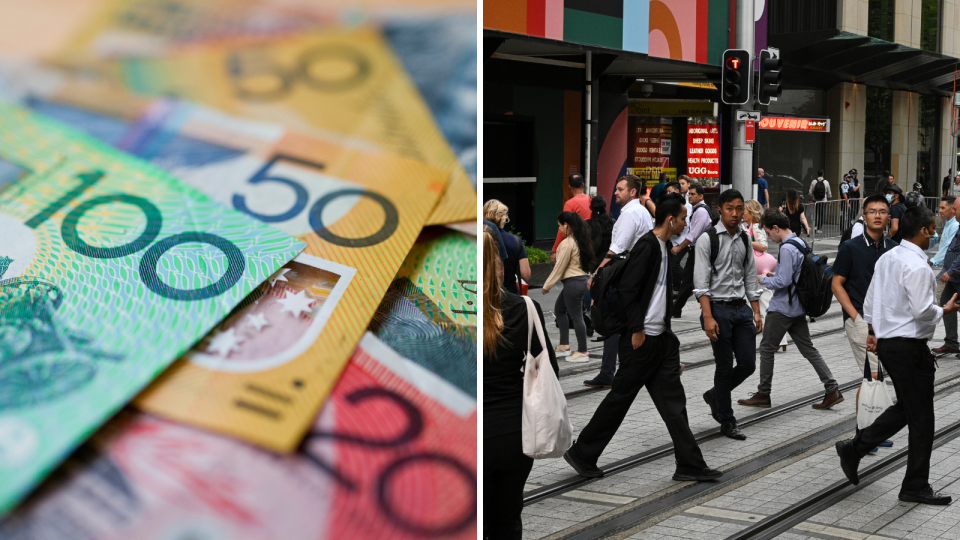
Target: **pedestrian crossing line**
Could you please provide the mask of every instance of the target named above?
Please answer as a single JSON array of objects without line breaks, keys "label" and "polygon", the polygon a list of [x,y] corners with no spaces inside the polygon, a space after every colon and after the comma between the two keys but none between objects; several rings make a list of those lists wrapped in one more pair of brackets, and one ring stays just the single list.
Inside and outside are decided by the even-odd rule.
[{"label": "pedestrian crossing line", "polygon": [[[841,528],[812,522],[804,522],[795,526],[793,530],[816,534],[820,536],[848,540],[895,540],[891,537],[873,534],[850,529]],[[767,517],[766,515],[754,513],[747,513],[706,506],[698,506],[686,510],[683,514],[720,521],[729,521],[755,523]]]},{"label": "pedestrian crossing line", "polygon": [[[634,502],[637,498],[576,489],[564,493],[557,498],[597,504],[598,503],[607,506],[619,507]],[[527,483],[524,487],[525,493],[544,486]]]}]

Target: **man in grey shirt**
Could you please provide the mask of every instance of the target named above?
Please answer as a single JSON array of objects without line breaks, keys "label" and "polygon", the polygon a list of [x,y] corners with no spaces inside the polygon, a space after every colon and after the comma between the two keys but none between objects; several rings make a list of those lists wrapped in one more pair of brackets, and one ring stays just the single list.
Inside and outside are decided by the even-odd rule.
[{"label": "man in grey shirt", "polygon": [[[694,290],[702,309],[702,327],[712,342],[716,368],[713,387],[702,395],[705,401],[710,407],[712,415],[721,426],[721,431],[726,437],[745,441],[746,437],[739,429],[731,406],[731,392],[755,371],[756,359],[756,335],[763,329],[759,305],[760,289],[758,283],[755,259],[749,238],[740,227],[744,211],[744,198],[737,190],[725,190],[719,196],[720,221],[697,240],[695,251]],[[716,258],[710,257],[716,245]],[[732,366],[735,355],[737,366]]]},{"label": "man in grey shirt", "polygon": [[770,407],[775,353],[784,335],[788,332],[803,356],[813,366],[825,388],[825,397],[821,403],[812,405],[816,409],[828,409],[844,399],[825,361],[813,345],[804,309],[799,300],[796,289],[796,283],[803,263],[806,246],[789,227],[789,218],[777,209],[766,210],[761,219],[761,224],[770,240],[780,243],[778,265],[775,272],[769,272],[759,280],[766,287],[775,291],[769,305],[760,348],[760,381],[757,392],[749,399],[737,400],[740,405],[760,407]]}]

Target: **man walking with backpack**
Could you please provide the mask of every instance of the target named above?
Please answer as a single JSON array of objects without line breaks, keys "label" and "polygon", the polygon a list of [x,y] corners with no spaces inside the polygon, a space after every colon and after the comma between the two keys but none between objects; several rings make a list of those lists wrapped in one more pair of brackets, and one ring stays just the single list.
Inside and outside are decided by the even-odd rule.
[{"label": "man walking with backpack", "polygon": [[771,241],[781,243],[776,271],[771,272],[760,278],[761,284],[774,291],[765,320],[760,348],[760,381],[757,392],[750,398],[738,400],[739,405],[758,407],[770,407],[775,352],[785,334],[789,333],[803,356],[813,366],[825,388],[825,395],[822,402],[813,405],[813,409],[828,409],[844,400],[826,363],[812,343],[804,308],[800,301],[800,288],[806,285],[801,277],[803,271],[810,272],[817,270],[803,267],[814,263],[805,259],[808,248],[789,227],[789,220],[786,215],[775,209],[769,209],[762,215],[761,224]]},{"label": "man walking with backpack", "polygon": [[824,171],[821,168],[817,173],[818,177],[812,181],[809,191],[812,201],[815,205],[815,223],[814,227],[818,233],[823,225],[826,204],[816,204],[817,203],[824,203],[830,200],[831,194],[829,182],[823,178]]},{"label": "man walking with backpack", "polygon": [[892,378],[897,396],[897,403],[886,409],[872,424],[858,432],[854,438],[836,443],[841,467],[848,480],[855,485],[859,484],[858,466],[862,457],[905,427],[909,428],[907,466],[898,497],[901,501],[940,505],[950,504],[951,497],[934,491],[929,483],[929,476],[935,425],[934,405],[935,359],[927,345],[944,313],[957,312],[956,294],[942,308],[937,305],[935,280],[925,253],[935,230],[934,214],[923,205],[908,209],[901,222],[903,242],[880,257],[863,305],[864,319],[869,326],[868,349],[876,351],[883,366]]},{"label": "man walking with backpack", "polygon": [[[744,441],[746,437],[739,429],[731,406],[731,392],[755,371],[756,359],[756,336],[763,328],[759,305],[760,289],[757,279],[756,263],[750,238],[740,226],[744,211],[744,199],[737,190],[727,190],[720,193],[719,202],[721,212],[719,221],[697,240],[695,251],[696,268],[694,275],[694,291],[702,308],[701,325],[712,344],[716,365],[714,387],[704,393],[703,398],[710,407],[712,416],[721,426],[721,431],[726,437]],[[735,355],[737,366],[732,366]]]},{"label": "man walking with backpack", "polygon": [[612,389],[603,400],[573,446],[564,454],[564,458],[582,477],[595,478],[605,474],[597,466],[598,459],[619,428],[642,387],[646,386],[649,394],[667,427],[674,446],[676,468],[673,479],[677,481],[704,481],[717,479],[723,475],[720,471],[708,468],[689,425],[685,404],[686,398],[680,379],[679,348],[680,342],[671,330],[671,277],[668,260],[668,240],[683,229],[687,212],[679,195],[669,194],[662,197],[657,205],[655,229],[643,235],[631,249],[618,285],[623,311],[622,315],[625,329],[618,343],[621,365],[613,381]]},{"label": "man walking with backpack", "polygon": [[[712,210],[704,202],[704,188],[699,184],[694,183],[689,186],[689,203],[694,210],[689,219],[689,230],[685,239],[678,245],[672,248],[672,254],[678,255],[697,241],[705,231],[716,224],[718,218]],[[684,269],[682,283],[673,310],[673,318],[681,318],[682,309],[694,291],[695,256],[691,252]]]},{"label": "man walking with backpack", "polygon": [[[646,190],[641,179],[633,175],[625,175],[618,180],[615,191],[615,201],[621,207],[620,216],[614,224],[608,256],[600,263],[599,268],[606,266],[611,260],[611,256],[622,254],[628,251],[641,237],[652,229],[654,225],[651,214],[639,199],[642,190]],[[597,376],[590,380],[584,381],[584,386],[610,388],[617,369],[617,357],[619,333],[605,337],[601,369]],[[592,277],[587,284],[588,291],[592,288]],[[595,302],[599,299],[592,296]],[[599,324],[595,320],[593,325]]]}]

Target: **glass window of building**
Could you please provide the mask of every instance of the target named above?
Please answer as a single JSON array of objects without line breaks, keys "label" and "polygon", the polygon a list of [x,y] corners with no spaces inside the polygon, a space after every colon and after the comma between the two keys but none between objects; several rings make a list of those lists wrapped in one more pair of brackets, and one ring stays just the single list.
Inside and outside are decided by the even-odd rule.
[{"label": "glass window of building", "polygon": [[[816,169],[825,168],[825,152],[826,136],[822,133],[758,129],[755,150],[757,166],[764,169],[765,179],[767,180],[771,206],[782,204],[788,189],[793,188],[797,190],[801,197],[806,197],[810,184],[816,177]],[[778,117],[789,117],[822,118],[826,116],[825,102],[826,94],[824,90],[816,89],[784,89],[779,99],[768,106],[761,107],[762,116]]]},{"label": "glass window of building", "polygon": [[868,31],[868,36],[891,42],[894,41],[895,0],[869,0]]},{"label": "glass window of building", "polygon": [[862,180],[866,190],[864,194],[873,194],[877,181],[881,176],[889,173],[890,165],[892,117],[892,90],[867,86],[864,165]]},{"label": "glass window of building", "polygon": [[928,51],[940,52],[940,4],[941,0],[921,0],[921,48]]},{"label": "glass window of building", "polygon": [[926,95],[920,95],[919,108],[919,119],[917,161],[917,181],[923,184],[923,194],[927,196],[937,196],[939,191],[939,179],[946,171],[940,172],[937,158],[939,154],[938,120],[940,116],[940,97]]}]

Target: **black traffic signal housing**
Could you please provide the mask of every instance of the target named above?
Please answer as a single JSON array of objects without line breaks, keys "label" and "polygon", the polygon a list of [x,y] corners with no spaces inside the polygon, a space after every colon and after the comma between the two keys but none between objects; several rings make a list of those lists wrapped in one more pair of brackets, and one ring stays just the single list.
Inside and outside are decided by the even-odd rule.
[{"label": "black traffic signal housing", "polygon": [[782,63],[780,58],[771,53],[771,51],[765,49],[761,51],[759,58],[759,72],[757,91],[757,101],[763,105],[768,105],[772,98],[777,98],[781,95]]},{"label": "black traffic signal housing", "polygon": [[728,49],[723,54],[722,66],[721,95],[722,102],[726,104],[746,104],[750,99],[751,93],[752,65],[749,52],[741,49]]}]

